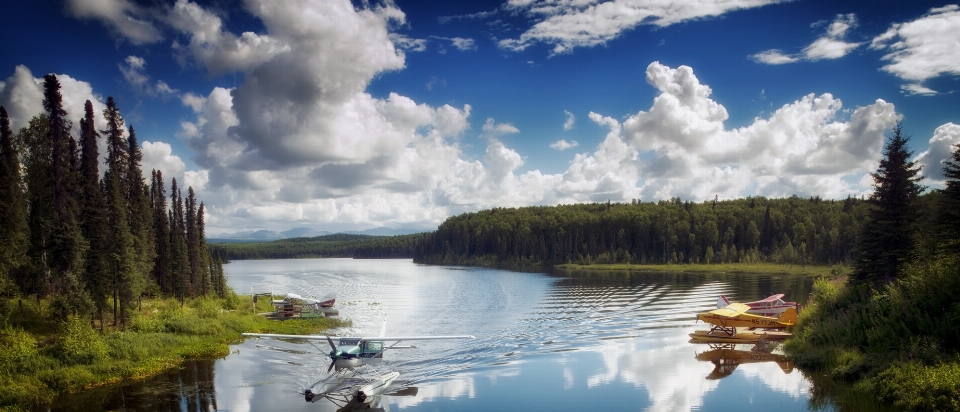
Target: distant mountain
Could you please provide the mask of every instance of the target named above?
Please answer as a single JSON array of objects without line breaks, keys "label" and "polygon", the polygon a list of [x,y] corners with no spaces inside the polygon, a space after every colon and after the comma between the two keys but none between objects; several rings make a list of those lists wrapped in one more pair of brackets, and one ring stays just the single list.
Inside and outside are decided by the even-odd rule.
[{"label": "distant mountain", "polygon": [[214,237],[208,237],[208,242],[215,243],[229,243],[260,242],[291,238],[306,237],[316,237],[336,233],[355,234],[379,236],[394,236],[425,232],[424,230],[407,228],[393,228],[383,227],[370,229],[362,231],[344,231],[338,232],[320,231],[305,227],[299,227],[280,232],[267,230],[249,231],[244,231],[227,234],[221,234]]}]

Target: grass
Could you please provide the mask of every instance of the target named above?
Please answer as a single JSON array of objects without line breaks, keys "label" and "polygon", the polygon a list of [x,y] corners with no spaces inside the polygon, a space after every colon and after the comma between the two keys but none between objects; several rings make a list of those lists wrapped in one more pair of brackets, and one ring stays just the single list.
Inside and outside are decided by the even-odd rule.
[{"label": "grass", "polygon": [[564,264],[555,266],[562,269],[587,270],[621,270],[698,273],[740,273],[763,274],[784,274],[814,276],[818,277],[835,275],[847,271],[847,267],[840,265],[794,265],[771,263],[719,263],[717,264],[592,264],[588,265],[574,264]]},{"label": "grass", "polygon": [[92,328],[89,318],[71,318],[63,323],[50,318],[49,301],[24,300],[0,299],[0,410],[18,410],[45,406],[57,394],[78,392],[90,388],[150,377],[179,366],[182,361],[189,359],[213,359],[225,357],[229,352],[229,344],[240,341],[242,332],[297,334],[316,333],[325,329],[343,326],[346,322],[330,318],[296,319],[282,321],[270,320],[255,313],[270,311],[269,299],[260,300],[255,310],[250,304],[250,298],[234,295],[226,299],[199,298],[187,301],[183,306],[173,299],[145,299],[140,309],[135,312],[126,331],[107,326],[103,331]]}]

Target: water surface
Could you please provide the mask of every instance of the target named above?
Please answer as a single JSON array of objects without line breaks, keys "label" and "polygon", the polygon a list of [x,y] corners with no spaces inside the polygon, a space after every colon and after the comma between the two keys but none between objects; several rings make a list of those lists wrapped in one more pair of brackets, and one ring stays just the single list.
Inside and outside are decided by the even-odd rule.
[{"label": "water surface", "polygon": [[[811,290],[812,279],[785,275],[689,274],[585,271],[530,273],[493,269],[417,265],[408,260],[305,259],[293,260],[239,261],[225,266],[228,282],[239,294],[272,289],[277,294],[292,292],[317,298],[336,291],[340,317],[351,320],[353,325],[335,332],[344,335],[376,334],[386,318],[388,335],[473,334],[476,340],[412,342],[418,349],[388,351],[379,372],[398,371],[402,374],[395,385],[416,395],[380,397],[381,406],[392,411],[487,411],[491,410],[562,411],[609,409],[671,411],[781,410],[786,411],[839,410],[829,396],[818,395],[810,379],[775,350],[770,355],[751,352],[752,344],[721,349],[690,343],[687,334],[706,327],[695,322],[695,313],[714,308],[720,293],[734,300],[754,300],[775,293],[786,293],[789,300],[805,301]],[[337,407],[327,402],[306,403],[298,392],[322,378],[329,363],[326,344],[259,339],[250,339],[231,347],[232,353],[222,360],[185,363],[185,368],[136,385],[107,391],[96,404],[115,409],[255,411],[272,410],[334,411]],[[852,409],[874,410],[879,407],[870,400],[856,400]]]}]

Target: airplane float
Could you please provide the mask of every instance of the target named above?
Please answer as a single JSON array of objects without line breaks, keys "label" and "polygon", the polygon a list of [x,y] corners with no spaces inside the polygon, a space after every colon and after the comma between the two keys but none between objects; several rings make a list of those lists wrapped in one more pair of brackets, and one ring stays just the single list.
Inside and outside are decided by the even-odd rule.
[{"label": "airplane float", "polygon": [[794,325],[797,321],[797,311],[793,308],[788,308],[778,317],[771,317],[752,314],[748,313],[750,306],[740,303],[732,303],[724,307],[707,312],[699,313],[696,318],[714,326],[708,331],[697,331],[689,335],[693,341],[705,342],[740,342],[744,343],[755,342],[762,338],[774,340],[788,337],[789,333],[764,332],[760,333],[745,331],[738,333],[738,328],[745,329],[783,329]]},{"label": "airplane float", "polygon": [[[386,324],[384,320],[379,336],[353,337],[334,337],[323,335],[302,335],[247,333],[241,335],[250,337],[284,339],[297,339],[311,341],[326,340],[331,349],[326,355],[331,361],[327,369],[328,373],[333,372],[330,376],[315,383],[303,391],[305,401],[310,402],[325,398],[337,405],[348,409],[369,406],[376,396],[384,393],[399,376],[400,372],[379,373],[372,367],[383,362],[383,353],[391,349],[412,349],[416,346],[402,346],[398,344],[403,341],[429,340],[476,339],[471,335],[419,336],[386,336]],[[364,378],[355,370],[367,364],[376,374],[376,378]],[[325,351],[309,341],[309,343],[321,352]],[[334,343],[335,338],[340,345]]]}]

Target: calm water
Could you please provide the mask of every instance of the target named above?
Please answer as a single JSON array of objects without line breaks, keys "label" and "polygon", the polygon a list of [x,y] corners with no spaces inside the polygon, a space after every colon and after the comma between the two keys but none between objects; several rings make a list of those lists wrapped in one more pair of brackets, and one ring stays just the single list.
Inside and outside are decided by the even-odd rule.
[{"label": "calm water", "polygon": [[[225,266],[228,282],[239,294],[272,289],[277,294],[289,292],[318,297],[336,291],[340,316],[353,321],[353,326],[335,332],[346,335],[376,334],[386,318],[388,335],[474,334],[477,340],[412,342],[419,349],[388,351],[379,372],[396,371],[403,373],[394,386],[414,396],[382,396],[380,406],[392,411],[586,411],[604,409],[657,411],[804,410],[878,410],[870,400],[845,398],[829,381],[816,384],[781,356],[750,354],[751,345],[739,345],[725,352],[689,342],[687,334],[706,327],[695,323],[695,313],[714,308],[718,295],[725,294],[733,300],[751,300],[782,292],[791,300],[805,301],[811,290],[812,280],[788,276],[755,275],[574,272],[528,273],[491,269],[416,265],[408,260],[311,259],[303,260],[238,261]],[[306,403],[298,392],[324,376],[329,360],[310,344],[264,339],[250,339],[231,347],[233,353],[221,360],[186,363],[184,369],[126,387],[92,391],[57,404],[64,409],[123,409],[205,411],[334,411],[337,407],[327,402]],[[739,359],[738,365],[717,366],[719,357]]]}]

